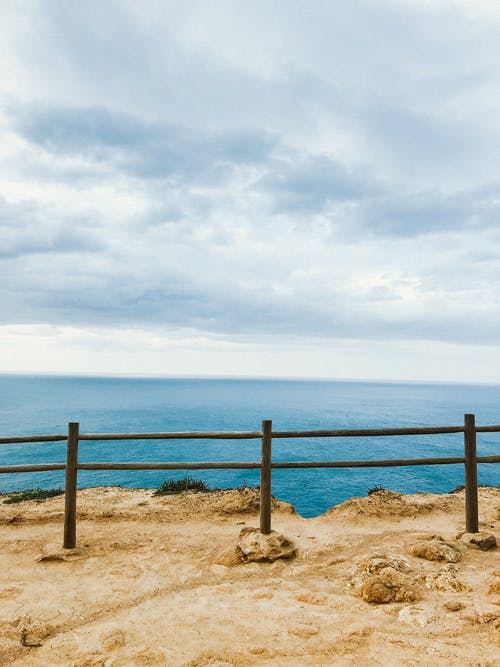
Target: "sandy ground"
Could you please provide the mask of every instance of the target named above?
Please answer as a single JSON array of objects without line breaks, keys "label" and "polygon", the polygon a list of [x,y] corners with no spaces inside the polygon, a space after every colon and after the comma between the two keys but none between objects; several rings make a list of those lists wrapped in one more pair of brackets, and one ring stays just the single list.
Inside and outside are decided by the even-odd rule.
[{"label": "sandy ground", "polygon": [[[8,506],[0,502],[0,664],[32,667],[160,665],[194,667],[348,665],[462,665],[487,666],[500,665],[500,549],[482,551],[457,540],[457,534],[464,531],[463,494],[402,496],[384,492],[347,502],[314,519],[303,519],[284,503],[274,504],[273,527],[297,545],[296,558],[269,562],[242,562],[236,547],[242,527],[258,526],[258,498],[252,489],[199,494],[187,493],[178,496],[154,497],[151,491],[99,487],[78,492],[77,549],[62,550],[63,497]],[[408,585],[400,601],[383,604],[365,602],[362,585],[374,563],[399,568],[382,570]],[[500,537],[500,489],[480,489],[480,529]],[[437,534],[458,552],[458,562],[432,561],[411,554],[413,544]]]}]

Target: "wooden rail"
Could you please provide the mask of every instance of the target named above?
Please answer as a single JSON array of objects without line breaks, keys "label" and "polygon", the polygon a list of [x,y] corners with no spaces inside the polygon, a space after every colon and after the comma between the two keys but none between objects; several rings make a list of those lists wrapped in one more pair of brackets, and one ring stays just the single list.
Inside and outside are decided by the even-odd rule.
[{"label": "wooden rail", "polygon": [[358,437],[412,435],[457,433],[465,431],[463,426],[438,427],[416,427],[394,428],[366,429],[319,430],[297,431],[279,431],[272,434],[273,438],[289,438],[322,437]]},{"label": "wooden rail", "polygon": [[[260,469],[260,531],[264,534],[270,534],[271,527],[272,469],[349,468],[362,468],[406,466],[464,464],[465,498],[465,522],[467,532],[477,532],[479,527],[478,514],[477,463],[500,463],[500,455],[476,456],[476,433],[481,432],[500,432],[500,425],[476,426],[474,414],[465,414],[463,426],[452,426],[290,431],[272,431],[272,420],[264,420],[260,431],[206,432],[111,433],[95,434],[79,433],[79,422],[69,422],[67,434],[18,436],[0,438],[0,445],[8,444],[67,441],[67,452],[66,463],[36,464],[22,464],[0,467],[0,473],[36,472],[56,470],[65,470],[64,548],[74,548],[76,544],[76,503],[78,470],[190,470],[213,469]],[[440,434],[464,433],[464,456],[452,457],[344,461],[272,461],[272,439],[290,438],[374,437]],[[80,441],[154,440],[180,440],[211,439],[224,440],[261,439],[261,461],[255,462],[78,462],[78,445]]]}]

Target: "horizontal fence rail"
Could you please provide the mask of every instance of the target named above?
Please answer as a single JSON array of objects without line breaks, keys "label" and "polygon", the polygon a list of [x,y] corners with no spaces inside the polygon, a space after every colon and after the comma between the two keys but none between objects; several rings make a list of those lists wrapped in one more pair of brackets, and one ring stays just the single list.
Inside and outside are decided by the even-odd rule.
[{"label": "horizontal fence rail", "polygon": [[59,470],[65,470],[67,464],[63,463],[53,463],[49,464],[23,464],[7,466],[0,466],[0,473],[12,473],[35,472],[39,472]]},{"label": "horizontal fence rail", "polygon": [[[65,470],[65,497],[64,548],[76,547],[76,499],[78,470],[211,470],[260,469],[260,529],[263,534],[271,533],[271,469],[356,468],[391,467],[464,464],[466,531],[478,532],[478,517],[477,463],[500,463],[500,455],[476,456],[476,433],[500,432],[500,425],[475,426],[475,415],[465,414],[463,426],[450,426],[356,429],[272,431],[272,420],[263,420],[261,431],[210,431],[135,433],[79,433],[79,422],[69,422],[67,434],[60,434],[2,437],[0,444],[14,444],[67,441],[66,463],[46,463],[0,466],[0,473],[20,473]],[[464,433],[464,456],[398,459],[339,461],[272,461],[272,439],[374,437],[447,434]],[[201,440],[261,440],[261,460],[257,462],[190,462],[78,462],[78,444],[82,441],[169,440]]]},{"label": "horizontal fence rail", "polygon": [[45,442],[62,441],[67,441],[67,434],[63,435],[60,435],[43,435],[23,436],[19,436],[0,438],[0,444],[29,443]]},{"label": "horizontal fence rail", "polygon": [[[349,468],[400,467],[430,465],[464,464],[465,457],[438,457],[433,458],[391,459],[354,461],[273,461],[270,467],[274,469],[338,468]],[[77,470],[214,470],[261,469],[261,462],[206,462],[92,462],[78,463]],[[7,466],[0,466],[0,473],[17,473],[65,470],[66,463],[53,463],[49,464],[23,464]],[[500,455],[476,457],[477,463],[500,463]]]},{"label": "horizontal fence rail", "polygon": [[[372,437],[410,435],[421,435],[459,433],[464,432],[464,426],[442,426],[438,427],[415,427],[376,429],[352,429],[289,431],[272,431],[272,439],[295,438],[342,437]],[[263,435],[261,431],[213,432],[194,432],[121,433],[79,434],[79,441],[137,440],[155,439],[159,440],[226,439],[260,439]],[[63,441],[67,440],[67,434],[18,436],[0,438],[0,444]],[[500,425],[492,425],[490,426],[476,426],[476,432],[500,432]]]},{"label": "horizontal fence rail", "polygon": [[[414,435],[438,434],[457,433],[464,432],[464,426],[454,426],[446,427],[416,427],[394,428],[366,429],[315,430],[301,431],[280,431],[271,433],[273,438],[324,437],[356,437]],[[500,432],[500,427],[497,428]]]},{"label": "horizontal fence rail", "polygon": [[170,470],[227,469],[259,469],[262,463],[256,462],[146,462],[136,463],[132,462],[112,463],[89,462],[78,464],[78,469],[95,470],[163,470]]},{"label": "horizontal fence rail", "polygon": [[258,439],[262,437],[262,432],[170,432],[166,433],[130,433],[90,434],[81,434],[78,439],[87,441],[104,440],[133,440],[156,439],[160,440],[211,439],[229,440],[236,439]]}]

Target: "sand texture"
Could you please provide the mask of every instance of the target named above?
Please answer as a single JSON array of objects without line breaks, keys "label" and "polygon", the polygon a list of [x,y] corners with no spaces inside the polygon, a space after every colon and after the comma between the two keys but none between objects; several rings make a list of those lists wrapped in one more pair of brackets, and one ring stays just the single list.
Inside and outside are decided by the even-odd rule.
[{"label": "sand texture", "polygon": [[[480,537],[474,543],[464,535],[464,492],[445,495],[420,494],[408,496],[382,491],[346,502],[313,519],[300,518],[287,503],[274,502],[272,542],[264,544],[251,528],[258,526],[258,494],[249,489],[155,497],[151,491],[116,488],[85,489],[78,492],[77,549],[62,550],[63,497],[11,505],[0,503],[0,665],[58,667],[160,665],[192,667],[356,665],[500,666],[500,549],[491,548],[491,534],[500,542],[500,488],[480,488]],[[284,557],[270,562],[282,548]]]}]

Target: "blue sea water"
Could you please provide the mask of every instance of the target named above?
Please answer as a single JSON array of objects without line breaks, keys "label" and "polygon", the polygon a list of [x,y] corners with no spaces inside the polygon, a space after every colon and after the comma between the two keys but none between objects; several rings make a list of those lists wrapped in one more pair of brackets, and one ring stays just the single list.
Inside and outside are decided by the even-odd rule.
[{"label": "blue sea water", "polygon": [[[461,425],[464,413],[476,413],[476,424],[500,424],[500,386],[416,384],[365,382],[214,379],[167,379],[23,376],[3,375],[0,379],[0,436],[65,433],[68,421],[79,421],[81,432],[127,432],[206,430],[260,430],[262,419],[273,419],[273,430],[358,428]],[[401,492],[446,492],[463,483],[463,465],[441,465],[397,468],[273,470],[273,494],[293,504],[302,516],[314,516],[352,496],[365,495],[368,489],[377,485]],[[273,441],[273,460],[339,460],[452,456],[463,456],[463,434],[373,438],[295,439]],[[260,441],[149,441],[80,442],[79,461],[259,461]],[[133,487],[156,487],[164,480],[185,477],[184,471],[79,471],[79,486],[118,485]],[[0,445],[0,464],[65,462],[65,442]],[[42,473],[0,474],[1,491],[63,485],[63,471]],[[212,486],[223,487],[259,484],[259,470],[223,471],[195,471],[194,476]],[[500,434],[478,434],[478,455],[500,454]],[[481,464],[479,468],[479,483],[500,484],[500,464]]]}]

